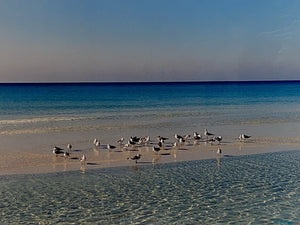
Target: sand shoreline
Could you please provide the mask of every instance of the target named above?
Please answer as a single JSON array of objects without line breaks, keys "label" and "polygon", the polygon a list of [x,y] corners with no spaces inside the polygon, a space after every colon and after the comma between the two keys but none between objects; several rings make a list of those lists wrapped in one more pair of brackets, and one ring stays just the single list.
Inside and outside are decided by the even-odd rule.
[{"label": "sand shoreline", "polygon": [[[133,148],[126,150],[120,147],[110,151],[106,150],[103,145],[100,149],[92,148],[82,151],[80,150],[72,151],[69,159],[66,159],[62,156],[55,157],[51,152],[44,154],[22,152],[7,154],[1,154],[0,159],[0,175],[23,174],[35,174],[59,172],[70,171],[84,171],[91,169],[111,167],[147,165],[153,165],[161,163],[166,163],[186,161],[212,159],[216,159],[216,162],[220,162],[224,157],[254,154],[283,151],[300,150],[300,138],[286,138],[258,137],[243,143],[233,140],[225,141],[219,145],[215,144],[211,145],[203,141],[195,144],[192,140],[178,148],[172,147],[172,142],[166,142],[165,148],[157,153],[152,151],[152,145],[142,146]],[[126,159],[140,153],[142,156],[137,164],[131,160]],[[85,165],[80,163],[79,159],[83,153],[88,157]],[[222,150],[222,154],[220,158],[216,152],[219,146]]]}]

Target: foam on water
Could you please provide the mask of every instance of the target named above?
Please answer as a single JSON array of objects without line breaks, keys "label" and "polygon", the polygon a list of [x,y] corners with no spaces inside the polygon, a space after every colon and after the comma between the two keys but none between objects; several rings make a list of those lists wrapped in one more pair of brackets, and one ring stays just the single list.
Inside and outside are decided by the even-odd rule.
[{"label": "foam on water", "polygon": [[255,155],[223,158],[221,164],[215,160],[197,161],[151,166],[140,165],[129,167],[89,170],[84,173],[80,172],[71,172],[36,175],[16,175],[0,177],[0,196],[1,222],[5,224],[26,224],[30,223],[51,224],[182,224],[299,224],[300,218],[300,187],[300,163],[300,151],[293,151]]}]

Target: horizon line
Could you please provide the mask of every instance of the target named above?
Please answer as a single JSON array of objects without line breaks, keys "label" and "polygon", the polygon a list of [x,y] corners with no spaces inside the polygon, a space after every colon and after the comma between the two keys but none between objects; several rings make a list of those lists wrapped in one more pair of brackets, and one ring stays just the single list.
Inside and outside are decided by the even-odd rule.
[{"label": "horizon line", "polygon": [[224,80],[216,81],[212,80],[204,81],[194,81],[196,80],[188,81],[190,80],[184,81],[15,81],[1,82],[0,80],[0,84],[133,84],[137,84],[158,83],[156,84],[163,83],[258,83],[279,82],[300,82],[300,79],[275,79],[273,80]]}]

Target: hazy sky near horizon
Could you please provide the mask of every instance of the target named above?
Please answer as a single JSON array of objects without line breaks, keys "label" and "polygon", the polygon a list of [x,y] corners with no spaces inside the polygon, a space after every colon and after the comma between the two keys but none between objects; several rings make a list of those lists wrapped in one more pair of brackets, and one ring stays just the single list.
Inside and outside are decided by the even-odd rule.
[{"label": "hazy sky near horizon", "polygon": [[186,0],[85,0],[0,0],[0,82],[85,81],[188,81],[300,79],[300,1],[272,0]]}]

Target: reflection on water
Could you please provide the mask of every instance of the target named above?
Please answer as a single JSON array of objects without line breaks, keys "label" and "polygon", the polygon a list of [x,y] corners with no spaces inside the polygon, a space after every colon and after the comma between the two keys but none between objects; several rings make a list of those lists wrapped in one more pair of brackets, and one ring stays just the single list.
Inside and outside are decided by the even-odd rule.
[{"label": "reflection on water", "polygon": [[260,155],[252,155],[233,157],[218,157],[212,160],[185,162],[165,164],[145,164],[131,165],[127,167],[86,170],[83,165],[80,171],[35,175],[16,175],[0,177],[0,193],[1,222],[15,224],[41,223],[52,224],[168,224],[217,224],[234,222],[236,224],[297,224],[300,220],[300,187],[300,151],[272,153]]},{"label": "reflection on water", "polygon": [[218,156],[217,159],[217,165],[220,166],[221,164],[221,156]]}]

